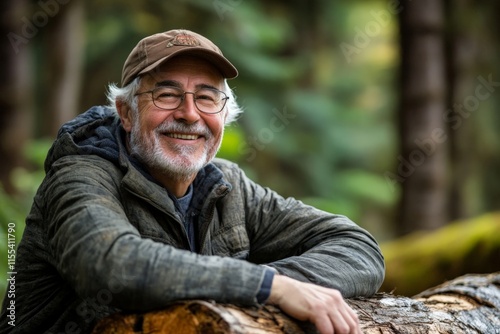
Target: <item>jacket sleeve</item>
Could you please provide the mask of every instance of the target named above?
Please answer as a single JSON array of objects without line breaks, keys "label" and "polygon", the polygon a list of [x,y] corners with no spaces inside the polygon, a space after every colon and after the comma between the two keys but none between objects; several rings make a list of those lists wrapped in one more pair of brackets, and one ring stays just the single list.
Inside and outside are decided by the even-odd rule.
[{"label": "jacket sleeve", "polygon": [[162,307],[175,300],[199,298],[249,305],[257,304],[257,296],[268,269],[242,260],[212,256],[202,256],[142,237],[134,226],[130,224],[120,201],[119,180],[109,172],[116,168],[108,162],[99,162],[97,157],[73,157],[61,159],[54,164],[41,188],[44,197],[43,206],[45,214],[45,232],[53,263],[59,273],[82,298],[99,298],[118,308],[130,310],[146,310]]},{"label": "jacket sleeve", "polygon": [[357,296],[369,296],[377,292],[383,281],[385,272],[384,260],[378,244],[370,234],[344,216],[331,214],[309,206],[293,198],[285,199],[272,190],[260,186],[250,180],[240,171],[240,184],[245,198],[247,227],[251,244],[250,262],[263,263],[275,269],[281,274],[303,281],[337,289],[347,298]]}]

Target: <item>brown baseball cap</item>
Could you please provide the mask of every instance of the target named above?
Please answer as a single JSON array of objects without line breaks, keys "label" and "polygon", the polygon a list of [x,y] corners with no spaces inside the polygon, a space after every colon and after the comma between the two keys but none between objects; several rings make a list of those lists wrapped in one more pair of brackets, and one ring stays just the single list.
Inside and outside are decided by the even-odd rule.
[{"label": "brown baseball cap", "polygon": [[155,34],[142,39],[131,52],[125,62],[122,72],[122,87],[126,86],[136,77],[141,74],[147,73],[165,61],[175,56],[182,54],[186,54],[198,56],[207,60],[213,64],[222,73],[223,77],[228,79],[235,78],[238,74],[237,70],[223,55],[219,48],[213,42],[201,35],[188,30],[180,29]]}]

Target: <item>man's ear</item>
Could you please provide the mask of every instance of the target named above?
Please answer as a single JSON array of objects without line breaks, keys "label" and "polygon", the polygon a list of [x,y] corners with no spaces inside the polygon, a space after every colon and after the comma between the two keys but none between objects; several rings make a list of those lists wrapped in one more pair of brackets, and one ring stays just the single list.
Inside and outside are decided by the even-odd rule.
[{"label": "man's ear", "polygon": [[124,129],[127,133],[131,131],[133,122],[132,115],[132,111],[128,104],[117,100],[115,103],[117,111]]},{"label": "man's ear", "polygon": [[221,115],[223,119],[223,122],[224,126],[225,126],[228,115],[228,109],[226,106],[221,114],[223,115]]}]

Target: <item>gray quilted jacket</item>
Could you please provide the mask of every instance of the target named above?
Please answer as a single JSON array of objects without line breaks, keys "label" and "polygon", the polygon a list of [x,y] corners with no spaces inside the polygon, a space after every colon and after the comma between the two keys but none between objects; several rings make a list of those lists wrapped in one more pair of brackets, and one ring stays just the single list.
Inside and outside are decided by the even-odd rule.
[{"label": "gray quilted jacket", "polygon": [[320,211],[292,198],[285,199],[274,192],[251,181],[237,165],[217,158],[200,172],[193,184],[193,196],[188,213],[196,224],[198,252],[192,252],[184,224],[185,217],[178,213],[174,199],[144,171],[139,163],[128,156],[123,143],[123,131],[118,118],[112,110],[104,107],[95,107],[62,127],[45,163],[46,176],[36,195],[17,254],[16,270],[15,327],[8,324],[8,298],[4,299],[0,321],[0,333],[88,333],[100,318],[117,311],[145,311],[164,307],[175,300],[196,298],[256,306],[264,284],[274,273],[269,267],[284,275],[340,290],[345,297],[367,296],[376,292],[384,278],[384,261],[377,244],[369,234],[345,217]]}]

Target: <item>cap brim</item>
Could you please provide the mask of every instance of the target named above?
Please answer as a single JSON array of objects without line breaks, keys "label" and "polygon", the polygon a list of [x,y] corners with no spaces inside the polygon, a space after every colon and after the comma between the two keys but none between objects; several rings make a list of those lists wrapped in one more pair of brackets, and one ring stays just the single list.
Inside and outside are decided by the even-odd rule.
[{"label": "cap brim", "polygon": [[219,54],[214,51],[211,51],[204,48],[199,48],[193,47],[179,50],[174,52],[169,55],[162,58],[151,64],[145,68],[136,75],[144,74],[151,71],[166,61],[176,56],[183,55],[191,55],[199,57],[204,59],[208,61],[216,67],[221,73],[224,78],[229,79],[234,78],[238,76],[238,72],[235,66],[226,59]]}]

